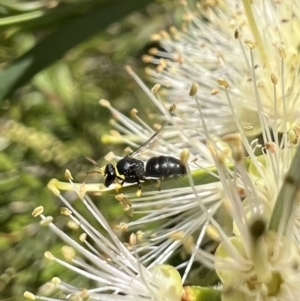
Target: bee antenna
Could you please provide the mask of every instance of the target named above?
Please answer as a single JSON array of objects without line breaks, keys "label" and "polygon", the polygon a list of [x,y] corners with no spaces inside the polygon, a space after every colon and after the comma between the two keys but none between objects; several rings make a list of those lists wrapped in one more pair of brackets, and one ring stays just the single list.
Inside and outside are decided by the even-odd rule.
[{"label": "bee antenna", "polygon": [[84,157],[94,165],[98,167],[99,167],[98,163],[96,161],[89,157]]}]

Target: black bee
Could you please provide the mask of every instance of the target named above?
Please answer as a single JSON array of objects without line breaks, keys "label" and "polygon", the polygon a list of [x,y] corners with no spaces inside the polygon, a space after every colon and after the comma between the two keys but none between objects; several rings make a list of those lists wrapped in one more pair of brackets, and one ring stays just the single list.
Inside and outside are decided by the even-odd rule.
[{"label": "black bee", "polygon": [[108,188],[116,179],[120,181],[121,187],[125,182],[130,183],[137,183],[139,189],[136,195],[141,196],[141,188],[140,181],[155,180],[159,181],[160,180],[167,177],[177,177],[186,174],[186,169],[184,164],[178,159],[174,157],[168,156],[164,156],[152,157],[145,163],[132,157],[138,153],[147,146],[154,138],[158,133],[157,131],[146,143],[133,152],[127,156],[123,158],[114,164],[107,164],[103,169],[104,176],[106,177],[104,184]]}]

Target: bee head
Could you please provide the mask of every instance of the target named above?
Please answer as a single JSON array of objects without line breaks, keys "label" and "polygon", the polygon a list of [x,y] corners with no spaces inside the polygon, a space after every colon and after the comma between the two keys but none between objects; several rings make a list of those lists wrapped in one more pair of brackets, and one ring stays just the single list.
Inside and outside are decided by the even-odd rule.
[{"label": "bee head", "polygon": [[108,187],[112,184],[116,177],[116,173],[115,168],[112,164],[107,164],[105,167],[104,171],[104,175],[106,176],[104,184],[107,188]]}]

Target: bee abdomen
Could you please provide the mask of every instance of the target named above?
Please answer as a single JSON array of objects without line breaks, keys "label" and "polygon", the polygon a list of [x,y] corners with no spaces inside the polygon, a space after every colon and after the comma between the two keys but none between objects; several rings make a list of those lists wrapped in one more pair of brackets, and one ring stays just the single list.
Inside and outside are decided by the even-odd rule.
[{"label": "bee abdomen", "polygon": [[172,177],[181,176],[185,174],[186,174],[186,169],[179,159],[169,156],[160,156],[158,157],[153,157],[148,160],[146,165],[145,176],[146,177],[162,178],[167,177]]}]

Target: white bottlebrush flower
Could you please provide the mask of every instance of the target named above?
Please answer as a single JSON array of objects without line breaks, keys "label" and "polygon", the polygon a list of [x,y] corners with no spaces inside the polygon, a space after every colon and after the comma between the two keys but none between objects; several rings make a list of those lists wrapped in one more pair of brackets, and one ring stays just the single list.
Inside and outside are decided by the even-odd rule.
[{"label": "white bottlebrush flower", "polygon": [[[142,196],[136,196],[136,188],[127,188],[133,184],[125,183],[116,196],[116,198],[126,211],[135,216],[133,221],[119,224],[119,229],[138,232],[139,246],[131,248],[134,253],[138,254],[141,262],[151,268],[159,264],[165,263],[175,252],[181,251],[183,245],[188,256],[193,252],[196,239],[192,236],[200,231],[207,220],[207,211],[212,215],[219,210],[222,186],[218,181],[215,169],[210,167],[215,163],[207,145],[202,142],[205,138],[204,133],[198,133],[190,127],[188,121],[182,128],[177,128],[170,110],[169,105],[165,106],[161,105],[156,86],[151,92],[129,67],[127,71],[131,74],[162,113],[161,118],[164,125],[150,145],[138,153],[135,158],[146,163],[152,156],[171,156],[179,158],[183,149],[188,147],[190,155],[189,161],[195,161],[188,165],[194,175],[198,175],[198,181],[202,184],[196,188],[197,192],[197,198],[186,177],[179,177],[175,180],[168,178],[162,180],[159,191],[154,182],[148,181],[142,185]],[[124,143],[130,146],[131,150],[135,150],[152,136],[156,132],[139,118],[136,109],[131,112],[132,119],[127,117],[112,107],[108,101],[101,99],[100,104],[110,110],[114,118],[111,122],[116,129],[101,138],[104,143]],[[96,183],[84,185],[87,191],[106,193],[116,194],[117,183],[112,183],[109,187]],[[109,163],[115,163],[131,152],[129,149],[123,156],[118,156],[111,152],[106,157]],[[54,180],[50,182],[61,190],[72,190],[72,186]],[[202,241],[205,232],[202,232],[198,244]],[[223,148],[222,143],[216,140],[219,146]],[[198,196],[203,201],[199,205]],[[170,122],[165,124],[166,119]]]},{"label": "white bottlebrush flower", "polygon": [[[231,116],[231,109],[222,94],[218,94],[219,89],[215,82],[220,78],[226,79],[231,85],[230,94],[237,117],[247,136],[252,136],[260,133],[259,123],[257,114],[261,109],[258,105],[258,97],[260,97],[260,104],[273,125],[277,127],[280,132],[286,131],[286,126],[291,127],[298,124],[300,113],[299,72],[300,16],[300,2],[296,0],[285,1],[263,0],[223,0],[219,1],[199,1],[198,9],[191,10],[186,6],[185,22],[181,31],[171,28],[169,33],[163,31],[152,38],[158,40],[163,50],[153,49],[149,52],[153,55],[144,56],[144,60],[157,65],[156,71],[148,67],[149,74],[154,81],[167,88],[166,98],[169,102],[176,103],[178,116],[188,119],[192,126],[200,130],[199,115],[195,102],[186,92],[193,81],[199,84],[198,95],[207,124],[208,128],[218,134],[230,133],[236,129]],[[273,84],[269,79],[272,73],[278,79],[278,88],[274,89]],[[255,53],[250,53],[249,45],[256,47]]]},{"label": "white bottlebrush flower", "polygon": [[[269,301],[283,301],[298,300],[300,296],[300,289],[298,284],[300,280],[299,225],[299,196],[300,174],[298,170],[300,151],[299,147],[295,155],[297,160],[292,161],[295,151],[292,143],[288,142],[282,144],[284,148],[279,147],[275,142],[264,141],[264,147],[265,155],[257,158],[250,152],[252,160],[249,172],[244,165],[242,143],[239,135],[228,135],[224,138],[232,146],[232,156],[235,162],[234,172],[228,170],[226,166],[219,164],[218,171],[224,191],[223,204],[233,221],[233,234],[228,234],[222,228],[222,224],[211,218],[207,227],[207,233],[220,243],[214,255],[199,249],[194,257],[214,269],[215,269],[222,284],[222,300]],[[262,128],[262,130],[270,134],[269,129]],[[292,170],[286,170],[292,166]]]},{"label": "white bottlebrush flower", "polygon": [[[214,218],[209,210],[205,210],[205,203],[203,197],[197,193],[203,186],[194,183],[195,178],[189,175],[191,192],[178,189],[170,199],[164,196],[165,190],[158,199],[158,209],[149,209],[148,215],[133,223],[137,224],[149,219],[157,220],[160,212],[170,216],[172,199],[184,202],[189,199],[199,206],[198,216],[207,218],[196,226],[203,226],[208,234],[222,242],[214,256],[202,249],[197,250],[203,237],[201,230],[186,271],[188,271],[193,260],[197,259],[209,267],[215,268],[223,285],[223,300],[297,300],[300,296],[300,290],[296,287],[300,277],[298,270],[300,259],[298,251],[299,245],[299,210],[277,212],[278,227],[274,227],[274,207],[294,154],[294,144],[298,144],[300,116],[297,102],[299,98],[299,78],[298,45],[299,3],[294,1],[279,3],[264,1],[245,2],[245,12],[241,1],[234,1],[235,6],[210,7],[209,24],[193,19],[189,26],[197,26],[197,30],[179,33],[173,31],[174,41],[166,37],[164,47],[168,51],[177,45],[182,52],[189,51],[185,58],[180,52],[177,57],[163,53],[154,53],[162,56],[165,55],[168,61],[160,61],[159,74],[152,73],[159,83],[171,88],[170,100],[176,103],[177,108],[172,119],[173,129],[179,132],[181,137],[191,137],[185,141],[187,149],[191,145],[192,158],[197,157],[197,147],[193,143],[196,137],[203,140],[203,132],[210,144],[210,148],[215,157],[221,189],[215,183],[213,187],[218,195],[215,203],[218,207],[222,205],[231,216],[234,222],[231,237]],[[170,239],[172,233],[177,234],[170,226],[179,224],[180,218],[167,224],[163,231],[159,228],[152,246],[153,260],[159,258],[157,248],[163,253],[161,260],[166,260],[172,251],[171,243],[164,248],[164,242]],[[218,133],[232,132],[235,128],[239,133],[239,138],[228,135],[225,139],[233,148],[230,156],[220,152],[211,134],[211,129]],[[193,93],[195,98],[189,97],[187,91],[192,81],[197,81],[200,88]],[[246,136],[259,133],[263,134],[261,145],[255,140],[249,143]],[[248,171],[243,164],[243,146],[251,162]],[[190,225],[192,216],[177,212],[182,218],[182,224]],[[236,164],[232,172],[224,162],[225,158]],[[284,34],[287,26],[292,34],[288,37]],[[204,40],[203,49],[197,50],[197,45]],[[293,203],[294,199],[287,196],[287,202]],[[129,199],[134,204],[138,204],[138,199]],[[262,152],[263,156],[257,157],[256,151]],[[245,45],[241,41],[241,36],[245,37]],[[228,22],[228,26],[223,24],[223,19]],[[226,33],[231,32],[232,40]],[[210,62],[210,54],[215,54]],[[258,235],[254,230],[258,226]],[[186,229],[181,233],[186,236]]]},{"label": "white bottlebrush flower", "polygon": [[[43,215],[43,207],[39,207],[34,210],[33,215],[41,217],[41,226],[47,226],[64,241],[67,245],[62,248],[62,252],[65,260],[59,259],[49,252],[44,253],[46,258],[54,261],[72,271],[78,276],[84,277],[94,282],[94,286],[87,288],[76,287],[70,284],[62,282],[59,278],[55,278],[42,290],[48,292],[57,292],[58,297],[54,299],[43,296],[35,295],[29,292],[25,292],[24,296],[31,300],[108,300],[116,301],[129,300],[140,301],[144,300],[163,301],[180,301],[183,290],[181,282],[181,277],[176,269],[167,265],[158,265],[150,269],[145,268],[128,250],[115,234],[108,224],[105,218],[93,203],[88,196],[84,195],[84,185],[77,194],[89,212],[89,219],[94,218],[100,227],[96,228],[78,212],[71,205],[59,192],[55,187],[50,187],[65,205],[67,207],[61,208],[61,213],[67,216],[74,222],[81,227],[84,232],[80,237],[78,242],[72,239],[55,225],[52,217]],[[107,235],[103,235],[103,230]]]},{"label": "white bottlebrush flower", "polygon": [[[149,266],[150,270],[137,263],[120,242],[107,254],[139,277],[132,284],[141,285],[145,292],[134,297],[158,298],[153,293],[151,278],[151,267],[163,263],[184,246],[191,259],[179,266],[186,268],[182,279],[183,283],[195,259],[216,271],[222,284],[222,300],[269,301],[290,301],[300,299],[300,268],[300,257],[299,210],[294,201],[296,193],[281,195],[280,190],[284,184],[292,191],[295,187],[295,181],[290,177],[285,180],[292,161],[299,138],[299,109],[297,105],[299,94],[298,34],[300,11],[298,1],[207,1],[203,13],[207,20],[187,8],[188,22],[184,32],[180,33],[172,29],[172,38],[163,33],[159,36],[167,52],[154,52],[165,60],[147,59],[159,64],[157,72],[150,71],[158,83],[169,87],[168,96],[176,105],[176,111],[168,112],[169,105],[148,90],[132,71],[128,70],[157,106],[167,124],[152,147],[139,158],[146,161],[152,156],[167,155],[179,157],[183,148],[189,149],[190,155],[187,165],[187,176],[168,182],[166,178],[162,183],[160,191],[143,187],[142,197],[136,197],[135,191],[126,189],[116,197],[123,205],[142,217],[122,226],[123,229],[138,229],[145,224],[156,223],[156,228],[139,234],[141,242],[138,246],[132,245],[132,252],[140,255],[139,260]],[[126,142],[134,149],[148,139],[154,132],[141,121],[134,123],[116,111],[107,102],[102,101],[112,112],[117,122],[115,126],[118,132],[108,137],[109,141],[114,140]],[[204,234],[220,243],[215,253],[203,248]],[[218,210],[231,217],[232,229],[224,228],[223,221],[215,216]],[[131,293],[113,285],[114,297],[126,299]],[[247,137],[261,132],[262,141],[255,140],[251,141]],[[235,133],[225,136],[222,141],[212,134]],[[285,196],[287,206],[280,209],[279,203]],[[114,234],[103,225],[116,245]],[[124,251],[126,255],[121,262],[119,256]],[[198,82],[193,87],[188,94],[192,82]],[[85,266],[87,271],[96,271],[90,267]],[[99,188],[103,193],[109,188]],[[97,212],[97,208],[92,207],[92,212]],[[116,160],[122,158],[111,155]],[[119,250],[116,256],[115,247]],[[96,233],[94,229],[89,234]]]},{"label": "white bottlebrush flower", "polygon": [[[145,162],[154,156],[171,156],[179,158],[183,149],[188,147],[190,155],[189,162],[196,161],[188,167],[202,179],[201,173],[207,176],[206,184],[202,184],[196,188],[197,196],[195,198],[194,192],[189,183],[187,178],[180,178],[170,181],[163,179],[159,191],[154,184],[147,187],[143,186],[142,196],[137,197],[134,189],[121,191],[116,197],[125,210],[130,212],[135,218],[134,220],[120,225],[121,230],[138,231],[141,244],[132,250],[140,254],[140,260],[151,267],[166,262],[176,251],[180,251],[183,245],[189,255],[193,251],[194,245],[193,234],[199,232],[207,220],[207,212],[212,215],[219,209],[220,203],[222,186],[218,182],[216,175],[211,167],[214,163],[209,148],[201,141],[205,138],[204,133],[196,133],[187,122],[179,129],[168,110],[167,106],[161,106],[159,94],[152,92],[158,88],[156,87],[150,91],[129,67],[127,71],[131,74],[162,113],[161,119],[170,121],[158,134],[153,143],[140,152],[136,158]],[[139,123],[132,120],[114,109],[107,101],[102,100],[99,102],[110,110],[114,118],[112,123],[118,132],[114,131],[110,134],[103,137],[103,142],[122,142],[128,144],[134,150],[155,133],[138,116],[135,111],[132,115]],[[115,162],[123,158],[110,153],[107,157]],[[199,168],[210,170],[211,176]],[[197,197],[201,198],[203,204],[199,204]],[[110,189],[114,189],[115,185],[111,185]],[[144,232],[145,226],[148,230]],[[199,236],[203,238],[203,233]]]}]

